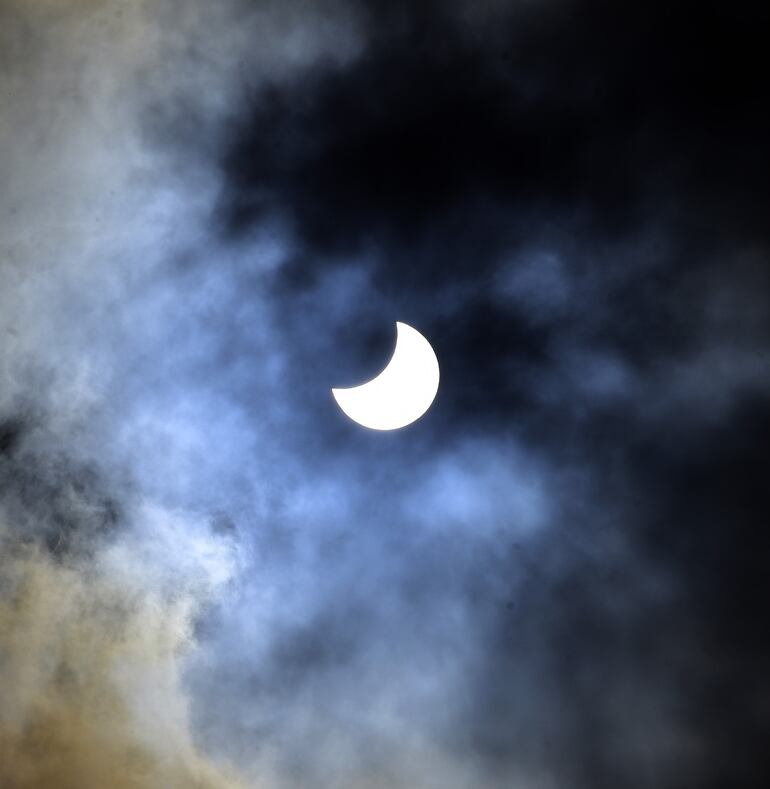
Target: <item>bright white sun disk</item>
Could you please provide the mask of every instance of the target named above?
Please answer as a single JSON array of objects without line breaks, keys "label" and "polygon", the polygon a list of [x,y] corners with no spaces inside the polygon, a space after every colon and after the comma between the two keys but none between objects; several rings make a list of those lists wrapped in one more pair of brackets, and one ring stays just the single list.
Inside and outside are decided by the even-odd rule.
[{"label": "bright white sun disk", "polygon": [[372,380],[357,387],[341,389],[332,389],[333,396],[344,413],[362,426],[377,430],[391,430],[406,426],[421,417],[431,405],[437,393],[439,382],[439,368],[436,356],[430,344],[423,335],[407,324],[397,322],[397,337],[396,346],[391,360],[382,372]]}]

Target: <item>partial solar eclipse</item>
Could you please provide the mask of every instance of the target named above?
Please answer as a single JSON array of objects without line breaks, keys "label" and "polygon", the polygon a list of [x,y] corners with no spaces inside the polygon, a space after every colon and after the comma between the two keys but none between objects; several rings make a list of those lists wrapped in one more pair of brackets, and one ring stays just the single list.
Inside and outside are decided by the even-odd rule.
[{"label": "partial solar eclipse", "polygon": [[397,336],[395,349],[390,361],[381,373],[368,382],[352,388],[335,388],[331,390],[336,401],[343,412],[354,421],[367,428],[384,431],[401,428],[417,420],[428,410],[436,395],[439,383],[439,367],[437,358],[430,344],[425,337],[412,327],[402,322],[396,322]]}]

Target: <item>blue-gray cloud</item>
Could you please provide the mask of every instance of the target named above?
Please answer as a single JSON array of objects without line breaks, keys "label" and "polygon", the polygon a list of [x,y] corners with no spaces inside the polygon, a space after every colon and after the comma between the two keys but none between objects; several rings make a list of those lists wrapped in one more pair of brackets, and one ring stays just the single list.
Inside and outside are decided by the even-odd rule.
[{"label": "blue-gray cloud", "polygon": [[[563,2],[537,4],[225,3],[212,7],[168,2],[151,9],[73,7],[58,18],[43,4],[8,4],[9,102],[3,145],[0,398],[0,580],[20,606],[0,606],[2,641],[12,644],[8,688],[32,676],[0,730],[0,755],[9,754],[12,786],[52,786],[48,767],[32,772],[29,743],[38,735],[55,759],[74,752],[72,786],[104,786],[100,692],[116,703],[108,763],[124,760],[127,779],[149,786],[229,785],[231,770],[247,786],[614,787],[761,785],[766,710],[762,618],[768,367],[766,119],[760,116],[761,9],[650,6]],[[417,326],[437,349],[443,380],[434,407],[412,427],[386,434],[359,430],[339,413],[328,391],[374,375],[389,357],[397,318]],[[85,721],[82,739],[61,738],[70,721]],[[73,676],[83,677],[86,700],[68,691]],[[46,693],[56,704],[40,717]]]}]

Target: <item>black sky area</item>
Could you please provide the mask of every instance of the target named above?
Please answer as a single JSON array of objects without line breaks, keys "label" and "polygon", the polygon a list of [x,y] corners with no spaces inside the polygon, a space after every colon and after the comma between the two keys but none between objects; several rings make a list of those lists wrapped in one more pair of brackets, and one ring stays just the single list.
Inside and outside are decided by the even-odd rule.
[{"label": "black sky area", "polygon": [[[770,404],[764,391],[740,391],[726,407],[710,411],[707,370],[696,402],[656,411],[656,400],[679,363],[698,352],[752,346],[757,366],[767,374],[770,115],[767,92],[769,11],[763,3],[670,3],[548,2],[513,4],[503,11],[468,10],[470,20],[445,4],[367,3],[364,8],[371,41],[354,64],[322,63],[292,83],[265,87],[245,102],[220,160],[226,187],[215,219],[224,238],[238,240],[271,215],[288,220],[300,243],[273,287],[289,306],[313,290],[325,272],[358,255],[372,259],[374,289],[433,341],[442,365],[442,391],[430,419],[437,444],[450,433],[519,437],[536,451],[582,468],[589,477],[587,511],[564,511],[567,570],[558,581],[545,583],[535,570],[518,600],[486,633],[485,667],[464,721],[449,739],[485,764],[487,786],[506,786],[505,773],[530,735],[548,759],[548,720],[537,738],[513,722],[521,688],[512,682],[523,641],[543,639],[544,666],[561,700],[554,715],[571,746],[554,748],[565,787],[761,787],[770,777],[766,745],[770,722],[767,533]],[[648,385],[628,396],[584,402],[543,396],[541,381],[579,344],[613,355]],[[504,267],[542,247],[559,256],[573,284],[567,305],[538,311],[499,298]],[[384,357],[392,338],[379,308],[363,304],[350,307],[361,320],[338,340],[340,348],[355,348],[350,380],[370,374],[362,360]],[[631,746],[625,720],[641,716],[633,688],[637,682],[670,697],[690,741],[675,743],[673,732],[648,730]],[[639,589],[641,572],[675,578],[676,595],[651,603]],[[617,530],[629,539],[629,552],[619,559],[597,548],[600,530]],[[723,325],[707,326],[701,309],[719,290],[730,295]],[[671,738],[672,765],[657,757],[656,738]]]},{"label": "black sky area", "polygon": [[[354,66],[318,65],[291,86],[266,87],[245,106],[222,158],[225,187],[219,218],[223,234],[237,237],[265,216],[278,213],[293,223],[302,244],[276,287],[291,294],[311,287],[320,271],[344,257],[376,250],[376,287],[419,317],[433,336],[451,335],[441,356],[457,380],[478,383],[477,390],[459,393],[455,403],[470,418],[508,409],[512,396],[504,364],[513,357],[544,360],[554,331],[570,331],[568,322],[533,325],[494,299],[501,259],[534,244],[572,245],[577,278],[602,267],[596,257],[620,247],[647,244],[655,265],[638,281],[632,273],[612,284],[596,339],[643,366],[694,343],[685,281],[698,278],[698,270],[719,265],[735,246],[763,248],[767,233],[768,184],[766,143],[770,127],[764,88],[768,12],[760,4],[726,7],[711,3],[629,4],[581,3],[526,4],[472,26],[437,5],[364,5],[373,41]],[[467,300],[461,313],[442,314],[433,304],[437,293],[456,285]],[[762,270],[745,275],[765,281]]]}]

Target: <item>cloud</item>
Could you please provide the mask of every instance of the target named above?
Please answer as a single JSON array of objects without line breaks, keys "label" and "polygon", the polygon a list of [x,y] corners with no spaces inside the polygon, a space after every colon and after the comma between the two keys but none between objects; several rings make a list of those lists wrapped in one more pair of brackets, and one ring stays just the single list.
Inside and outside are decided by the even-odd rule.
[{"label": "cloud", "polygon": [[24,445],[25,430],[6,424],[0,468],[3,492],[0,498],[0,660],[2,664],[0,730],[3,783],[11,789],[58,786],[82,789],[102,787],[239,787],[236,778],[201,755],[190,729],[182,672],[185,654],[196,647],[192,626],[200,609],[233,573],[232,546],[199,523],[146,506],[131,515],[117,511],[98,473],[63,456],[55,458],[32,454]]},{"label": "cloud", "polygon": [[[3,660],[0,756],[16,786],[251,786],[574,787],[747,786],[763,770],[767,688],[763,631],[768,375],[766,120],[761,117],[764,11],[751,5],[546,3],[251,3],[91,4],[5,3],[0,54],[12,67],[3,79],[0,301],[0,654]],[[430,413],[407,429],[383,435],[356,429],[338,413],[328,388],[355,384],[380,370],[393,347],[395,319],[412,323],[432,341],[441,365],[442,385]]]}]

